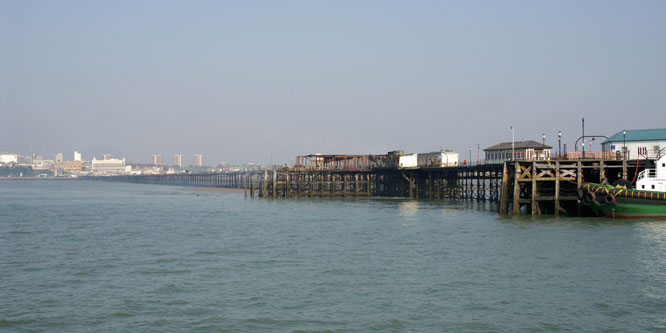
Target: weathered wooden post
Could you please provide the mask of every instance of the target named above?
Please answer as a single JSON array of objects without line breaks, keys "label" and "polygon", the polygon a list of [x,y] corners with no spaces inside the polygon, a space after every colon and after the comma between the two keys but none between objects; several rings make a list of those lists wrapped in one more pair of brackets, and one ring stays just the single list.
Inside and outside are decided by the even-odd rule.
[{"label": "weathered wooden post", "polygon": [[500,197],[499,214],[508,214],[508,192],[509,194],[508,181],[509,177],[508,173],[507,162],[504,162],[503,167],[502,184]]},{"label": "weathered wooden post", "polygon": [[520,212],[520,184],[519,180],[521,177],[522,171],[520,167],[520,163],[516,161],[517,162],[514,162],[515,167],[514,168],[514,186],[513,205],[512,212],[513,210],[513,215],[518,215]]}]

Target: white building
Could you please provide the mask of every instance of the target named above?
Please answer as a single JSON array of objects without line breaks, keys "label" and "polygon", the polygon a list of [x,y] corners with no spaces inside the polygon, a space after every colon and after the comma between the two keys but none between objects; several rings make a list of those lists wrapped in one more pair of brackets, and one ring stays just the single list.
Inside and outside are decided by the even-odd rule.
[{"label": "white building", "polygon": [[655,159],[660,150],[666,148],[666,129],[645,129],[641,130],[629,130],[617,132],[608,139],[601,143],[603,152],[612,152],[616,158],[623,158],[622,151],[626,149],[627,154],[627,159]]},{"label": "white building", "polygon": [[93,173],[102,174],[120,174],[126,172],[126,168],[125,159],[115,159],[101,160],[93,159],[91,163],[91,169]]},{"label": "white building", "polygon": [[33,159],[31,165],[32,169],[37,170],[49,170],[53,168],[54,162],[53,160],[39,159]]},{"label": "white building", "polygon": [[5,153],[1,153],[0,156],[0,163],[9,164],[17,164],[18,162],[18,154]]},{"label": "white building", "polygon": [[459,153],[452,151],[448,150],[446,151],[442,151],[427,153],[418,153],[418,167],[440,167],[457,166],[459,163]]},{"label": "white building", "polygon": [[63,153],[56,153],[55,156],[55,162],[63,162]]},{"label": "white building", "polygon": [[416,168],[418,165],[418,157],[417,159],[418,154],[408,154],[404,155],[399,155],[398,166],[400,168]]},{"label": "white building", "polygon": [[82,161],[82,154],[80,152],[76,151],[74,151],[74,161]]}]

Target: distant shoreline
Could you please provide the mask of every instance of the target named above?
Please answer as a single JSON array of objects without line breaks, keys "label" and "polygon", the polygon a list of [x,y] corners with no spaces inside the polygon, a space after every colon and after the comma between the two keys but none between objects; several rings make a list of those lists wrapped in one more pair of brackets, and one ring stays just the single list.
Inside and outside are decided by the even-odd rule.
[{"label": "distant shoreline", "polygon": [[55,180],[84,180],[80,178],[68,177],[0,177],[0,181],[4,181],[15,180],[19,181],[22,180],[50,180],[48,181]]},{"label": "distant shoreline", "polygon": [[[58,181],[65,181],[69,180],[76,181],[95,181],[90,179],[81,178],[65,177],[0,177],[0,182],[7,181],[51,181],[57,180]],[[236,192],[242,192],[246,190],[242,188],[230,188],[208,187],[195,187],[189,186],[167,185],[172,186],[179,187],[190,190],[205,191],[213,191]],[[161,185],[159,184],[142,184],[145,185]],[[106,182],[104,181],[96,181],[97,182]],[[249,187],[247,190],[249,191]]]}]

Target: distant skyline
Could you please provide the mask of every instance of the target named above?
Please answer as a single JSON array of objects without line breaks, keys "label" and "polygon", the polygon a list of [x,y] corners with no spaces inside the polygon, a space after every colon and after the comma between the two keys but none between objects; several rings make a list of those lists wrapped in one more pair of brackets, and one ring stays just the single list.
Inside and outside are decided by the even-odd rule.
[{"label": "distant skyline", "polygon": [[511,125],[517,139],[540,141],[544,132],[547,144],[556,147],[559,129],[570,150],[581,133],[581,117],[585,117],[586,134],[610,135],[624,129],[666,128],[666,1],[508,1],[486,2],[454,1],[276,1],[272,2],[220,1],[172,2],[166,1],[0,1],[0,117],[1,121],[0,151],[29,152],[63,152],[66,160],[78,149],[86,158],[109,153],[135,163],[150,163],[153,154],[162,154],[165,162],[182,153],[188,165],[195,154],[204,154],[206,164],[228,163],[293,163],[297,154],[379,154],[398,149],[416,153],[454,148],[466,159],[470,145],[475,159],[478,144],[482,149],[511,139]]}]

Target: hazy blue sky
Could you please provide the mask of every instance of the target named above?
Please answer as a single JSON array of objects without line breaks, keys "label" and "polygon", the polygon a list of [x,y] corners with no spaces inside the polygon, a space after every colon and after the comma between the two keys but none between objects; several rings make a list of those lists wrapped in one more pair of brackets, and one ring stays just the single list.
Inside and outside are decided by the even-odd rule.
[{"label": "hazy blue sky", "polygon": [[468,146],[483,148],[511,138],[510,125],[516,128],[516,138],[540,140],[545,131],[548,144],[556,146],[557,131],[561,129],[570,147],[580,134],[580,117],[586,117],[586,133],[611,134],[624,128],[666,128],[666,1],[186,1],[0,1],[0,151],[29,152],[31,141],[35,152],[41,152],[43,141],[48,152],[62,152],[71,160],[73,150],[83,151],[85,159],[109,153],[137,162],[149,162],[151,154],[162,153],[169,164],[173,153],[183,153],[190,164],[194,153],[205,154],[207,164],[265,162],[293,163],[294,156],[311,153],[382,153],[397,149],[419,153],[448,147],[460,151],[466,159]]}]

